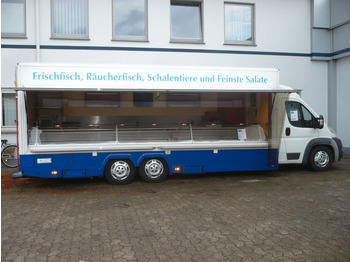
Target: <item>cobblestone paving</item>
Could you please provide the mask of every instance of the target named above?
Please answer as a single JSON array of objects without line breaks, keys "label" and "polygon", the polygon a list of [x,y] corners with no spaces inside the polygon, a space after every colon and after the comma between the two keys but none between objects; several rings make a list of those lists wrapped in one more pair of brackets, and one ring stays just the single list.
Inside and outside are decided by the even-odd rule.
[{"label": "cobblestone paving", "polygon": [[[301,167],[285,167],[276,172],[256,172],[195,176],[175,176],[160,184],[148,184],[140,181],[124,186],[112,186],[101,180],[57,180],[27,179],[15,187],[2,189],[2,239],[1,261],[71,261],[75,262],[110,261],[350,261],[350,157],[347,156],[328,172],[316,173]],[[3,177],[9,171],[3,168]]]}]

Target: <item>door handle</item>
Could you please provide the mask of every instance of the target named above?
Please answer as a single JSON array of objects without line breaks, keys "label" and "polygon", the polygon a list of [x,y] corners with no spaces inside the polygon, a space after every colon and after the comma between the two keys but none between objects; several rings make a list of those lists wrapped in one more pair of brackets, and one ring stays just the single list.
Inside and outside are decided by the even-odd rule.
[{"label": "door handle", "polygon": [[291,130],[288,126],[285,131],[286,136],[290,136]]}]

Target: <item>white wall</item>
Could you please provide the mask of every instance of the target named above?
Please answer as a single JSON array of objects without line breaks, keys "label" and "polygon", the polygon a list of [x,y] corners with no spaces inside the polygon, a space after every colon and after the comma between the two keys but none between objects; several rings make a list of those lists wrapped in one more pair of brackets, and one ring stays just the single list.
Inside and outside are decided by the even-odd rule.
[{"label": "white wall", "polygon": [[[104,63],[151,64],[206,66],[251,67],[271,67],[280,69],[280,83],[299,89],[303,89],[302,96],[317,112],[324,115],[327,121],[327,63],[320,61],[311,61],[309,56],[301,56],[297,54],[310,54],[311,38],[310,2],[303,0],[241,0],[237,2],[255,3],[256,21],[256,46],[224,45],[224,1],[212,0],[203,0],[204,44],[190,44],[170,43],[170,0],[148,0],[148,22],[149,42],[136,42],[112,41],[112,1],[89,0],[89,40],[63,40],[51,39],[50,0],[40,1],[40,45],[49,46],[60,46],[127,47],[188,49],[201,50],[220,50],[253,52],[253,54],[228,54],[184,52],[163,52],[130,51],[72,50],[64,50],[44,49],[40,50],[41,62]],[[13,86],[15,63],[22,62],[35,61],[35,49],[10,49],[4,48],[2,52],[2,86]],[[2,39],[2,44],[12,44],[35,45],[35,17],[34,0],[27,0],[27,39]],[[284,54],[270,55],[265,52],[281,52]]]},{"label": "white wall", "polygon": [[2,49],[1,56],[1,86],[4,87],[14,87],[15,75],[15,68],[18,62],[31,62],[35,61],[35,50],[29,49]]},{"label": "white wall", "polygon": [[[50,0],[39,1],[40,9],[40,45],[67,45],[90,46],[140,46],[144,47],[181,48],[208,49],[231,50],[266,51],[281,52],[301,52],[308,53],[310,50],[310,5],[309,1],[301,0],[276,0],[252,1],[242,0],[237,2],[256,3],[256,30],[257,46],[239,46],[223,45],[224,39],[224,1],[212,0],[203,0],[203,7],[204,33],[204,44],[188,44],[170,43],[170,1],[160,0],[148,0],[148,15],[149,42],[137,42],[111,41],[112,37],[112,1],[89,0],[89,32],[90,40],[66,40],[50,39],[51,35],[51,19]],[[27,39],[2,39],[3,43],[30,44],[36,44],[35,33],[35,15],[34,0],[27,0]],[[295,19],[295,14],[298,14],[298,19]]]},{"label": "white wall", "polygon": [[350,57],[346,57],[337,61],[337,103],[337,134],[342,140],[343,146],[348,148],[347,153],[350,154],[350,137],[349,133],[350,127],[350,115],[349,117],[350,111]]}]

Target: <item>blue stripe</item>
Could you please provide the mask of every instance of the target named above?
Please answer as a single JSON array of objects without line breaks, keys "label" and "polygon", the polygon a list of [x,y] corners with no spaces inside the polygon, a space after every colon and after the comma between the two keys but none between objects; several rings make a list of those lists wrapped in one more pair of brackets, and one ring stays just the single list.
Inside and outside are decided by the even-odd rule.
[{"label": "blue stripe", "polygon": [[60,46],[42,45],[41,48],[44,49],[52,49],[75,50],[99,50],[106,51],[104,50],[113,51],[128,51],[151,52],[170,52],[181,53],[179,52],[186,53],[201,53],[224,54],[238,54],[259,55],[264,55],[287,56],[295,56],[310,57],[310,54],[304,53],[299,53],[277,52],[250,51],[226,50],[199,49],[191,49],[169,48],[156,48],[122,47],[100,46]]},{"label": "blue stripe", "polygon": [[2,43],[1,48],[16,49],[35,49],[36,47],[36,45],[17,45],[7,44],[3,44]]},{"label": "blue stripe", "polygon": [[[280,56],[303,57],[312,57],[316,56],[321,57],[330,57],[350,52],[350,47],[331,53],[302,53],[280,52],[259,51],[225,50],[201,49],[193,49],[171,48],[158,48],[136,47],[126,47],[104,46],[77,46],[55,45],[41,45],[39,49],[50,50],[87,50],[110,51],[122,51],[145,52],[158,52],[191,53],[196,53],[219,54],[232,54],[255,55]],[[13,49],[34,49],[37,47],[34,45],[22,45],[2,44],[0,48]]]},{"label": "blue stripe", "polygon": [[313,52],[315,53],[311,53],[311,57],[325,57],[329,58],[333,56],[333,53],[321,53]]},{"label": "blue stripe", "polygon": [[349,52],[350,52],[350,47],[348,48],[347,48],[337,51],[333,53],[332,52],[332,56],[334,56]]}]

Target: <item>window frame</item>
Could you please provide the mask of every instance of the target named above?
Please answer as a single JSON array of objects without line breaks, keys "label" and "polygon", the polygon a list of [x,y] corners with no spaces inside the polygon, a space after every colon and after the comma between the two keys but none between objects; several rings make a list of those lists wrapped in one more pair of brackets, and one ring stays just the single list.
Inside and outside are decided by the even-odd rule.
[{"label": "window frame", "polygon": [[[224,16],[223,14],[224,22],[224,44],[227,45],[235,45],[256,46],[256,10],[255,3],[249,3],[237,2],[225,1],[224,4]],[[251,36],[252,40],[241,40],[243,41],[235,40],[226,40],[226,18],[225,14],[226,8],[227,5],[244,6],[250,6],[251,8]]]},{"label": "window frame", "polygon": [[148,0],[143,0],[144,2],[144,16],[145,32],[144,36],[140,36],[120,35],[116,35],[115,32],[115,28],[114,17],[115,13],[114,8],[114,0],[112,0],[112,41],[120,41],[139,42],[148,42]]},{"label": "window frame", "polygon": [[54,1],[56,0],[50,0],[51,18],[51,39],[64,40],[90,40],[89,37],[89,2],[88,0],[84,0],[86,4],[86,34],[60,34],[54,33]]},{"label": "window frame", "polygon": [[[310,111],[307,107],[299,102],[295,101],[286,101],[286,111],[288,120],[291,125],[298,128],[314,128],[313,123],[314,123],[316,118]],[[298,117],[300,117],[301,118],[297,121],[291,121],[290,113],[290,109],[288,112],[288,104],[292,104],[290,103],[294,103],[297,105],[298,113]],[[311,118],[311,120],[305,120],[303,109],[305,109],[308,114],[310,114]],[[298,124],[299,122],[300,124],[300,125]]]},{"label": "window frame", "polygon": [[18,38],[27,39],[27,17],[26,12],[27,14],[27,9],[26,0],[23,0],[24,10],[24,33],[5,33],[1,32],[1,37],[4,38]]},{"label": "window frame", "polygon": [[[194,0],[190,1],[180,0],[171,0],[170,3],[170,43],[183,43],[200,44],[204,44],[204,39],[203,20],[203,1],[201,0]],[[172,23],[171,8],[173,5],[184,6],[195,6],[199,8],[199,13],[200,17],[199,18],[200,34],[200,38],[196,38],[178,37],[173,37],[172,34]]]},{"label": "window frame", "polygon": [[[268,113],[268,106],[264,102],[253,108],[245,101],[250,95],[243,92],[216,92],[204,91],[197,93],[189,93],[181,91],[170,92],[178,96],[188,95],[194,99],[194,105],[199,104],[189,110],[191,106],[169,107],[167,103],[167,96],[169,92],[153,90],[148,92],[127,90],[117,92],[121,99],[120,109],[110,106],[95,108],[90,108],[86,103],[86,90],[75,91],[63,90],[52,92],[41,90],[27,90],[24,105],[28,114],[24,132],[27,132],[29,145],[34,146],[51,145],[56,147],[58,142],[63,147],[79,144],[116,143],[152,143],[156,141],[167,143],[171,142],[176,143],[181,142],[192,143],[196,141],[208,143],[210,141],[222,144],[223,141],[235,142],[242,140],[262,142],[267,146],[266,138],[272,138],[272,134],[266,125],[271,117]],[[229,101],[228,97],[240,99],[243,104],[240,108]],[[256,113],[254,118],[246,117],[247,113],[253,110],[262,113],[260,118]],[[257,96],[267,99],[269,97],[263,92],[257,92]],[[152,106],[148,104],[151,100],[142,95],[146,93],[152,95]],[[140,105],[135,105],[135,94],[140,94],[142,99],[137,99]],[[109,95],[111,91],[102,91],[103,95]],[[232,112],[237,116],[239,117],[232,117]]]}]

